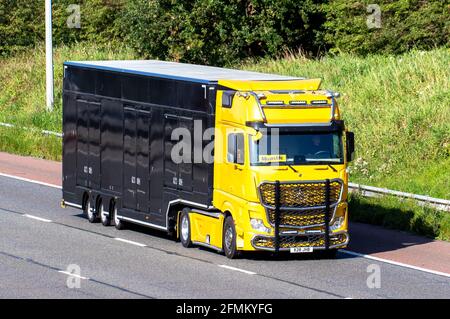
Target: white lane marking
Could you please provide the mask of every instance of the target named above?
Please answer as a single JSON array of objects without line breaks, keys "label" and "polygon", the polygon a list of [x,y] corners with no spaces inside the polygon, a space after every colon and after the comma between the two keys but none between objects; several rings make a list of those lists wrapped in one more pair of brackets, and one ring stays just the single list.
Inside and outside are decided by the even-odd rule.
[{"label": "white lane marking", "polygon": [[232,266],[222,265],[218,265],[219,267],[224,268],[231,270],[237,271],[251,275],[256,275],[256,273],[254,272],[242,269],[233,267]]},{"label": "white lane marking", "polygon": [[0,176],[14,179],[18,180],[32,183],[41,185],[55,188],[62,189],[62,187],[58,185],[52,184],[47,183],[39,181],[21,177],[16,176],[2,173],[0,173]]},{"label": "white lane marking", "polygon": [[[360,257],[374,260],[412,269],[429,273],[443,276],[450,277],[450,274],[419,267],[402,263],[397,262],[368,255],[358,253],[346,250],[340,249],[341,252]],[[55,188],[62,189],[62,187],[58,185],[51,184],[29,179],[7,174],[1,173],[0,172],[0,176],[6,177],[18,180],[37,184],[41,185]],[[218,265],[221,267],[244,272],[245,273],[255,274],[255,273],[243,270],[237,269],[231,269],[235,267],[232,267],[224,265]],[[145,248],[145,245],[138,243],[133,243]],[[129,241],[121,239],[117,239],[117,240],[130,243]]]},{"label": "white lane marking", "polygon": [[85,277],[75,274],[71,273],[67,271],[64,271],[60,270],[57,272],[68,275],[69,276],[75,277],[77,278],[86,280],[90,280],[89,278]]},{"label": "white lane marking", "polygon": [[130,244],[135,245],[141,247],[146,247],[147,245],[137,242],[121,238],[114,238],[115,240]]},{"label": "white lane marking", "polygon": [[23,215],[23,216],[36,220],[44,222],[51,223],[52,221],[48,219],[43,218],[32,215],[26,214]]},{"label": "white lane marking", "polygon": [[390,264],[415,270],[416,270],[437,275],[444,276],[450,278],[450,274],[429,269],[415,266],[398,262],[373,256],[359,253],[342,249],[339,251],[347,254],[364,258],[373,260]]}]

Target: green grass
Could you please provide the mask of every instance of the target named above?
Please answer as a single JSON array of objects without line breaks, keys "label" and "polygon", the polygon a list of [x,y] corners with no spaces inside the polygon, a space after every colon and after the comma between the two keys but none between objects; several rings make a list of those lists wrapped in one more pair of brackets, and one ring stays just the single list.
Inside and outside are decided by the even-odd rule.
[{"label": "green grass", "polygon": [[275,60],[263,60],[245,63],[241,68],[288,75],[310,77],[321,77],[323,81],[322,87],[340,92],[342,96],[339,101],[342,113],[350,130],[355,132],[357,158],[351,168],[351,178],[353,182],[450,199],[450,51],[446,49],[437,49],[427,52],[415,51],[399,56],[377,56],[359,57],[345,54],[334,57],[325,57],[319,60],[310,60],[298,55],[291,55]]},{"label": "green grass", "polygon": [[[69,60],[87,60],[136,59],[137,57],[130,48],[120,47],[97,46],[90,44],[81,43],[71,47],[63,46],[54,50],[54,77],[55,81],[54,100],[54,111],[50,113],[45,111],[45,52],[42,47],[38,47],[33,50],[29,50],[14,57],[0,60],[0,122],[6,122],[25,127],[30,127],[61,132],[62,122],[62,115],[61,111],[62,99],[63,62]],[[48,156],[52,159],[59,157],[59,154],[54,154],[50,152]],[[8,150],[6,144],[2,143],[2,150]]]},{"label": "green grass", "polygon": [[358,195],[351,194],[349,202],[350,219],[354,221],[383,226],[387,228],[402,230],[414,233],[436,239],[450,241],[450,213],[439,211],[429,207],[419,206],[414,202],[410,200],[404,200],[392,197],[368,198],[362,197]]},{"label": "green grass", "polygon": [[[450,51],[446,49],[436,49],[428,52],[415,51],[399,56],[369,56],[364,58],[351,55],[330,56],[317,60],[311,60],[299,55],[288,55],[280,59],[249,61],[237,67],[266,72],[308,77],[321,77],[324,81],[322,87],[341,92],[340,107],[348,126],[356,135],[357,158],[351,168],[351,178],[353,182],[450,199],[450,67]],[[62,62],[66,60],[133,59],[139,58],[127,47],[106,47],[80,43],[72,47],[60,47],[55,50],[55,111],[51,113],[45,112],[45,58],[42,46],[9,59],[0,59],[0,121],[27,127],[61,131]],[[36,133],[26,133],[8,129],[1,129],[0,150],[58,160],[61,156],[61,147],[51,142],[44,142],[45,138]]]},{"label": "green grass", "polygon": [[51,159],[61,161],[62,155],[61,138],[54,136],[45,136],[39,133],[31,131],[31,132],[20,129],[0,127],[0,150],[4,150],[12,153],[41,158]]}]

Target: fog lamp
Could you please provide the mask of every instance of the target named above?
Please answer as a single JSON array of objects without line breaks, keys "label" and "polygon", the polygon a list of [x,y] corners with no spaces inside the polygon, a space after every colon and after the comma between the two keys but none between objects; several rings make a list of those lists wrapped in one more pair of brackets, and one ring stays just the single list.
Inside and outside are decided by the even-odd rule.
[{"label": "fog lamp", "polygon": [[263,232],[270,233],[271,231],[272,230],[268,228],[264,225],[263,220],[259,219],[251,218],[250,221],[250,223],[253,229],[256,230]]}]

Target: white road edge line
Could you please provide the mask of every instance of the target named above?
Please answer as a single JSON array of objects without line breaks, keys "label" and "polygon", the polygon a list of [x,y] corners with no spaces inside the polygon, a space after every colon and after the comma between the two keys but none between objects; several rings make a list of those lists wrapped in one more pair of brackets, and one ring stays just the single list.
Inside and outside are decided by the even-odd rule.
[{"label": "white road edge line", "polygon": [[34,215],[24,214],[23,216],[27,217],[28,218],[44,222],[49,223],[50,223],[53,221],[51,220],[35,216]]},{"label": "white road edge line", "polygon": [[55,188],[62,189],[62,187],[58,185],[47,183],[39,181],[21,177],[16,176],[3,173],[0,173],[0,177],[1,176],[18,180],[32,183],[41,185]]},{"label": "white road edge line", "polygon": [[114,238],[115,240],[130,244],[141,247],[146,247],[147,245],[137,242],[121,238]]},{"label": "white road edge line", "polygon": [[436,275],[444,276],[445,277],[450,278],[450,274],[429,269],[411,265],[407,264],[377,257],[363,254],[347,250],[341,249],[340,252],[355,256],[373,260],[390,264],[415,270],[424,272]]},{"label": "white road edge line", "polygon": [[256,273],[254,272],[242,269],[233,267],[232,266],[222,265],[218,265],[219,267],[224,268],[231,270],[237,271],[251,275],[256,275]]},{"label": "white road edge line", "polygon": [[90,280],[89,278],[85,277],[75,274],[71,273],[67,271],[64,271],[60,270],[57,272],[68,275],[69,276],[79,278],[79,279]]}]

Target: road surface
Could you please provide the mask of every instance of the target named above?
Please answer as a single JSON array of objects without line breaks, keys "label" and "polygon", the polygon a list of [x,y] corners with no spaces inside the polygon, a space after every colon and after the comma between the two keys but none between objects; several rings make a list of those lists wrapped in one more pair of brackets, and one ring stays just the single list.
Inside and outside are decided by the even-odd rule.
[{"label": "road surface", "polygon": [[[410,262],[416,262],[416,266],[382,259],[376,256],[399,256],[410,247],[389,247],[381,236],[388,234],[386,230],[358,224],[352,224],[353,240],[357,243],[353,248],[365,256],[340,251],[336,260],[319,259],[309,255],[282,255],[276,258],[267,253],[247,255],[240,260],[229,260],[222,255],[211,250],[200,248],[186,249],[159,232],[135,226],[130,229],[119,231],[112,227],[104,227],[100,223],[90,224],[77,209],[60,207],[61,191],[58,187],[38,184],[0,175],[0,298],[7,298],[450,298],[450,275],[444,272],[448,266],[445,260],[431,269],[421,269],[412,256]],[[417,236],[410,236],[415,242],[409,246],[426,247],[434,242],[426,240],[417,243]],[[377,245],[361,245],[362,240],[354,240],[365,237],[379,240]],[[448,259],[449,246],[438,242],[439,248]],[[67,275],[74,269],[81,270],[76,277]],[[367,234],[368,230],[377,233]]]}]

